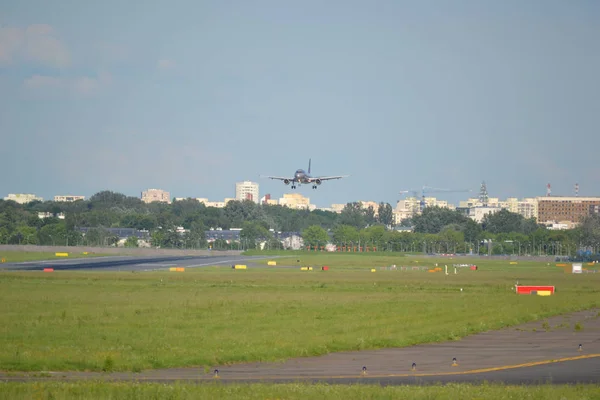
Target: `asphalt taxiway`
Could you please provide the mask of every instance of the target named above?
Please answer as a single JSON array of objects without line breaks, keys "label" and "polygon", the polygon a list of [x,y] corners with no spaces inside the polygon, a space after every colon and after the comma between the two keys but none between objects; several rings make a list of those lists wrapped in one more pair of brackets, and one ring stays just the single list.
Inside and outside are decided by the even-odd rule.
[{"label": "asphalt taxiway", "polygon": [[52,268],[57,271],[64,270],[128,271],[142,271],[163,270],[172,267],[179,267],[192,268],[219,265],[239,264],[266,258],[263,256],[218,255],[220,256],[151,256],[147,257],[131,256],[112,256],[88,258],[58,259],[50,260],[0,264],[0,270],[15,271],[38,271],[47,268]]}]

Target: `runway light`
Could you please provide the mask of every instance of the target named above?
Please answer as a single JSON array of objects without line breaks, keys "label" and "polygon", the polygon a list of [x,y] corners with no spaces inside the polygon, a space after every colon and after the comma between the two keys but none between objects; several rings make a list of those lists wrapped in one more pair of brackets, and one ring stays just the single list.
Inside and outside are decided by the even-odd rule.
[{"label": "runway light", "polygon": [[456,358],[454,357],[452,361],[453,361],[452,366],[458,366]]},{"label": "runway light", "polygon": [[366,373],[367,369],[366,366],[363,366],[362,369],[362,374],[365,375],[366,375],[367,371]]},{"label": "runway light", "polygon": [[411,368],[413,371],[416,370],[416,363],[413,362],[412,364],[412,368]]},{"label": "runway light", "polygon": [[214,377],[217,378],[219,377],[219,373],[218,369],[215,369],[214,372]]},{"label": "runway light", "polygon": [[582,351],[582,344],[579,344],[578,349],[580,351]]}]

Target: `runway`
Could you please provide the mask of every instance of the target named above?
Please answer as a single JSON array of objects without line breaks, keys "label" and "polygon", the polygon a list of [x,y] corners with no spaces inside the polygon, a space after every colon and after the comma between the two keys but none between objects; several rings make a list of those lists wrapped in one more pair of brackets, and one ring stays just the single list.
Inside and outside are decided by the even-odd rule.
[{"label": "runway", "polygon": [[52,268],[57,271],[65,270],[110,271],[143,271],[164,270],[175,266],[179,267],[192,268],[220,265],[238,264],[266,258],[263,256],[169,256],[153,257],[113,256],[89,258],[85,258],[63,259],[0,264],[0,270],[11,271],[38,271],[44,268]]}]

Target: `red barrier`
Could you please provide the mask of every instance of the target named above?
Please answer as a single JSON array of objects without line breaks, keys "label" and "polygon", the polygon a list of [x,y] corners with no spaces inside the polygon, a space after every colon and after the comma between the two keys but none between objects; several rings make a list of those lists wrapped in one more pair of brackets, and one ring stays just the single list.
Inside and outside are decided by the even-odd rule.
[{"label": "red barrier", "polygon": [[329,270],[329,267],[328,266],[324,266],[323,265],[322,270],[325,271]]},{"label": "red barrier", "polygon": [[55,270],[52,268],[45,268],[44,267],[43,272],[52,272]]},{"label": "red barrier", "polygon": [[548,291],[552,293],[553,295],[555,292],[555,287],[553,286],[516,286],[516,293],[519,294],[532,294],[532,292],[544,291]]}]

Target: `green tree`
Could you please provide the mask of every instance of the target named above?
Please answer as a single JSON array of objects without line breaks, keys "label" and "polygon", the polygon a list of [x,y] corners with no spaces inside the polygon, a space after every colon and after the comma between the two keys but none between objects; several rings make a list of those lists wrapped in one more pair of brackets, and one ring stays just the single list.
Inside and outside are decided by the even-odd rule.
[{"label": "green tree", "polygon": [[354,226],[346,225],[340,225],[334,229],[333,234],[333,238],[336,244],[341,245],[346,245],[357,244],[359,240],[359,231]]},{"label": "green tree", "polygon": [[380,202],[378,209],[378,222],[387,227],[392,227],[394,218],[392,206],[388,203]]},{"label": "green tree", "polygon": [[303,239],[304,245],[309,246],[324,246],[329,241],[329,237],[326,230],[321,227],[317,225],[312,225],[303,230],[301,235]]},{"label": "green tree", "polygon": [[258,240],[262,240],[269,241],[272,237],[271,233],[268,230],[264,225],[258,222],[254,221],[247,221],[243,223],[242,231],[241,229],[240,233],[240,237],[244,242],[247,248],[252,249],[256,248],[257,242]]},{"label": "green tree", "polygon": [[351,203],[347,203],[340,214],[338,221],[340,225],[346,225],[351,226],[357,229],[363,229],[366,225],[366,219],[364,210],[360,202],[353,202]]},{"label": "green tree", "polygon": [[454,223],[464,225],[468,223],[469,218],[457,211],[435,206],[436,207],[426,207],[420,215],[416,215],[412,218],[414,226],[414,232],[421,233],[438,234],[446,226]]},{"label": "green tree", "polygon": [[536,222],[535,218],[526,219],[521,215],[504,209],[494,213],[485,215],[482,221],[481,226],[484,231],[492,233],[522,233],[528,235],[543,227]]},{"label": "green tree", "polygon": [[461,230],[461,226],[457,224],[450,224],[445,227],[438,235],[439,241],[444,244],[447,253],[452,252],[456,252],[456,247],[464,243],[464,234]]},{"label": "green tree", "polygon": [[124,244],[125,247],[130,248],[137,248],[139,245],[137,236],[132,235],[127,238]]},{"label": "green tree", "polygon": [[375,216],[375,212],[374,207],[370,205],[363,211],[364,213],[364,219],[366,226],[370,226],[374,225],[377,221],[377,219]]}]

